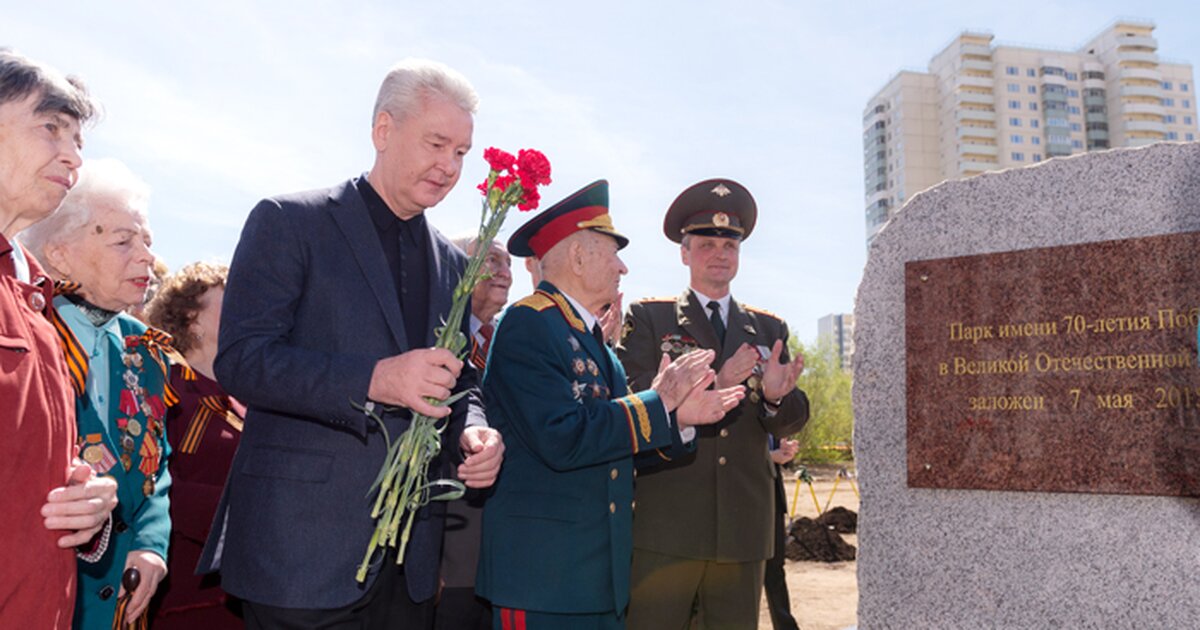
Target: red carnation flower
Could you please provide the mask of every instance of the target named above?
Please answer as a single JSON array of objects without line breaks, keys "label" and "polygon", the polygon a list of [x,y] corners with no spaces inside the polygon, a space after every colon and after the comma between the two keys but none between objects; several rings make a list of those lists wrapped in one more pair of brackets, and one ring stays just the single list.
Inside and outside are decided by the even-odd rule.
[{"label": "red carnation flower", "polygon": [[484,151],[484,159],[488,162],[491,169],[495,171],[500,172],[511,169],[517,161],[513,155],[504,151],[494,147],[490,147]]},{"label": "red carnation flower", "polygon": [[521,149],[516,160],[517,170],[521,177],[523,185],[527,182],[531,184],[523,186],[528,189],[534,187],[531,185],[546,185],[551,183],[551,168],[548,160],[542,152],[532,149]]},{"label": "red carnation flower", "polygon": [[525,193],[523,199],[518,205],[518,209],[521,211],[526,211],[536,209],[540,201],[540,193],[536,187],[524,188]]}]

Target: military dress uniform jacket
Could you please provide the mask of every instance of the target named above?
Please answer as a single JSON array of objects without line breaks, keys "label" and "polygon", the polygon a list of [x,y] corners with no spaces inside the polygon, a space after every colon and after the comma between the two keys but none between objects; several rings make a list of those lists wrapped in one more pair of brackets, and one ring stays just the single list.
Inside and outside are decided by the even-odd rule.
[{"label": "military dress uniform jacket", "polygon": [[[118,504],[112,515],[113,523],[107,550],[97,563],[78,561],[79,581],[74,624],[76,628],[111,629],[128,552],[147,549],[167,560],[170,529],[169,504],[170,477],[167,462],[170,448],[165,433],[165,416],[168,405],[173,404],[173,393],[167,394],[169,364],[162,344],[169,338],[123,312],[115,317],[123,340],[106,335],[99,343],[110,343],[108,365],[98,365],[95,360],[89,363],[89,371],[108,369],[109,391],[105,398],[108,420],[107,426],[88,392],[76,397],[76,410],[81,456],[97,474],[114,477],[118,484]],[[60,310],[77,308],[59,296],[54,302]]]},{"label": "military dress uniform jacket", "polygon": [[[717,424],[697,427],[696,450],[639,475],[636,495],[638,508],[634,526],[634,547],[668,555],[724,562],[748,562],[768,559],[773,552],[774,477],[778,474],[768,455],[768,433],[785,436],[800,430],[810,415],[807,396],[797,388],[784,397],[776,414],[770,416],[761,396],[760,386],[751,387],[746,398]],[[712,367],[716,370],[745,342],[768,354],[775,341],[789,338],[786,323],[770,313],[748,307],[731,300],[724,344],[720,346],[705,309],[690,290],[675,299],[648,299],[631,304],[618,353],[630,377],[630,387],[637,390],[650,384],[664,351],[674,358],[694,348],[718,350]],[[749,385],[757,385],[758,376],[751,376]]]},{"label": "military dress uniform jacket", "polygon": [[656,392],[648,390],[628,395],[624,370],[610,349],[597,341],[568,302],[554,286],[544,281],[536,293],[514,304],[505,312],[492,343],[483,385],[489,423],[503,434],[506,458],[492,496],[485,505],[482,548],[476,591],[496,606],[549,613],[623,613],[628,602],[632,540],[634,464],[640,453],[658,461],[657,450],[686,451]]}]

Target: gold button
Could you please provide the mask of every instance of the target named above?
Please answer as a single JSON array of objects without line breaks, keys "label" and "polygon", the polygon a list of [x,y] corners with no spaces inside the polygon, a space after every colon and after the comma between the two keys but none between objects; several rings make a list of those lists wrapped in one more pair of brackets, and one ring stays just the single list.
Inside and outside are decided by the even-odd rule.
[{"label": "gold button", "polygon": [[718,458],[718,464],[722,466],[726,465],[727,462],[726,457],[722,456]]},{"label": "gold button", "polygon": [[615,513],[616,509],[616,507],[615,502],[610,502],[610,513]]},{"label": "gold button", "polygon": [[618,478],[619,474],[617,468],[612,468],[610,474],[611,479],[615,480]]},{"label": "gold button", "polygon": [[728,437],[729,433],[727,428],[722,428],[719,433],[720,437]]},{"label": "gold button", "polygon": [[631,510],[636,509],[636,500],[632,501],[631,502]]}]

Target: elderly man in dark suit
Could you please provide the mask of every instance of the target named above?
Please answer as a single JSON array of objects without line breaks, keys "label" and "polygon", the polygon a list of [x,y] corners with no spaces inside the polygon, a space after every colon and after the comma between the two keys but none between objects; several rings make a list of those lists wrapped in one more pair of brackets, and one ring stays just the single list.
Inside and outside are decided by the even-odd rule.
[{"label": "elderly man in dark suit", "polygon": [[364,583],[355,582],[355,571],[374,529],[367,498],[385,455],[385,433],[350,402],[375,409],[393,440],[407,428],[412,412],[448,419],[441,456],[429,467],[431,476],[457,476],[470,487],[486,487],[494,481],[504,451],[497,432],[484,426],[477,396],[467,396],[450,408],[430,405],[425,397],[444,399],[454,392],[477,389],[477,373],[446,350],[432,349],[434,329],[450,310],[453,290],[465,266],[465,256],[425,221],[424,211],[441,201],[458,180],[463,158],[470,149],[477,96],[463,76],[439,63],[409,60],[395,66],[384,80],[375,107],[372,139],[377,154],[371,172],[333,187],[264,200],[251,212],[233,259],[227,285],[215,371],[220,383],[248,407],[245,429],[200,567],[222,572],[225,590],[244,599],[248,627],[342,628],[428,628],[437,583],[444,505],[435,501],[419,510],[401,567],[392,552],[378,558]]},{"label": "elderly man in dark suit", "polygon": [[483,543],[476,590],[494,604],[493,627],[502,630],[558,630],[623,628],[629,585],[633,511],[633,472],[636,457],[655,463],[684,452],[696,425],[715,421],[742,398],[741,386],[712,391],[711,350],[692,353],[667,366],[664,360],[645,389],[629,394],[622,366],[605,342],[594,313],[617,298],[620,276],[627,272],[617,253],[629,241],[615,229],[608,213],[607,182],[600,180],[541,213],[514,234],[508,245],[513,256],[538,256],[545,277],[536,292],[508,308],[495,335],[484,381],[490,421],[504,436],[508,449],[503,473],[485,507]]},{"label": "elderly man in dark suit", "polygon": [[681,244],[681,259],[690,271],[690,288],[677,298],[643,300],[631,305],[619,354],[628,371],[632,388],[644,387],[653,378],[660,354],[678,355],[699,347],[716,351],[717,387],[746,384],[748,397],[717,424],[699,428],[695,451],[638,477],[629,627],[635,629],[688,628],[695,604],[701,628],[756,628],[766,562],[773,552],[773,479],[777,472],[768,455],[768,433],[785,436],[799,430],[809,417],[808,399],[795,383],[803,368],[803,356],[787,361],[788,329],[782,318],[732,300],[730,288],[738,269],[740,247],[755,225],[758,210],[748,190],[730,179],[712,179],[688,187],[672,204],[663,223],[667,238]]}]

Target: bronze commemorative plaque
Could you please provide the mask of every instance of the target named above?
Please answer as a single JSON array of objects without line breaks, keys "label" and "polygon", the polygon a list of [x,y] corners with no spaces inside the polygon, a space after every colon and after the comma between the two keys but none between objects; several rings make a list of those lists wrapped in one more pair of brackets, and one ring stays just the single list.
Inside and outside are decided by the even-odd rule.
[{"label": "bronze commemorative plaque", "polygon": [[1200,370],[1197,366],[1197,325],[1200,318],[1200,231],[1170,235],[913,262],[905,267],[906,323],[907,475],[909,487],[934,488],[1200,496]]}]

